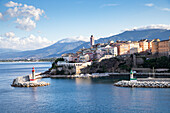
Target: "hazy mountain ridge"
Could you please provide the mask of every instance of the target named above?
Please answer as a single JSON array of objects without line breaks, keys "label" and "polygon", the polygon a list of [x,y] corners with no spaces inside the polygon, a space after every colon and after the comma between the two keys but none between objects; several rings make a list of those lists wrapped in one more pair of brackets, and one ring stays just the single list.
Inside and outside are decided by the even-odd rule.
[{"label": "hazy mountain ridge", "polygon": [[11,49],[5,48],[0,48],[0,54],[4,53],[13,52],[19,52],[20,50]]},{"label": "hazy mountain ridge", "polygon": [[[55,57],[59,56],[64,53],[73,53],[84,47],[87,48],[89,48],[91,43],[82,41],[64,42],[62,43],[59,41],[52,45],[41,49],[28,51],[17,52],[2,54],[0,52],[0,59],[4,59],[21,58],[46,58]],[[111,40],[115,41],[118,40],[128,40],[137,41],[143,39],[149,39],[149,40],[153,39],[158,38],[161,40],[165,40],[169,39],[170,34],[170,30],[160,29],[149,29],[147,30],[140,30],[126,31],[117,35],[112,36],[104,38],[101,38],[97,40],[95,40],[95,43],[106,43]]]},{"label": "hazy mountain ridge", "polygon": [[41,49],[26,51],[21,52],[9,53],[4,54],[0,55],[0,59],[5,59],[20,58],[46,58],[52,54],[60,54],[62,52],[69,50],[71,50],[84,43],[84,41],[76,41],[78,42],[64,43],[58,43],[58,42],[52,45]]}]

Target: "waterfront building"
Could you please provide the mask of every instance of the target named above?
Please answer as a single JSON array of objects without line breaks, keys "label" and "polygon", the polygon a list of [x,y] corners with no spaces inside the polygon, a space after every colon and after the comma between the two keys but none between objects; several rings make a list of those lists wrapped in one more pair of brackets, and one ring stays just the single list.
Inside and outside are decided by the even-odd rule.
[{"label": "waterfront building", "polygon": [[76,71],[76,74],[80,74],[81,73],[81,69],[82,69],[86,67],[91,65],[92,63],[93,62],[89,62],[79,63],[81,62],[77,63],[68,63],[64,61],[59,61],[57,62],[57,66],[58,66],[60,67],[58,67],[61,71],[62,69],[62,67],[59,66],[67,66],[69,66],[67,67],[71,66],[75,67]]},{"label": "waterfront building", "polygon": [[66,61],[73,61],[73,58],[74,54],[72,53],[68,53],[66,54],[62,54],[62,58]]},{"label": "waterfront building", "polygon": [[152,54],[157,54],[161,56],[169,56],[170,54],[170,38],[169,36],[169,40],[164,40],[160,41],[159,39],[155,39],[152,43]]},{"label": "waterfront building", "polygon": [[168,40],[163,40],[158,43],[158,52],[160,56],[169,56],[170,48],[170,39]]},{"label": "waterfront building", "polygon": [[138,42],[137,41],[133,41],[135,42],[129,43],[129,54],[139,53],[141,50],[141,49]]},{"label": "waterfront building", "polygon": [[152,49],[151,50],[152,54],[158,54],[158,44],[160,41],[160,39],[154,39],[152,43]]},{"label": "waterfront building", "polygon": [[118,55],[121,55],[128,54],[130,49],[129,48],[129,44],[125,43],[121,43],[117,46],[118,50]]},{"label": "waterfront building", "polygon": [[83,55],[80,55],[79,58],[79,62],[88,62],[90,59],[89,55],[87,54]]},{"label": "waterfront building", "polygon": [[114,57],[118,55],[118,48],[116,47],[113,47],[109,48],[109,53],[114,56]]},{"label": "waterfront building", "polygon": [[149,49],[148,46],[148,40],[146,39],[142,39],[144,40],[140,40],[139,43],[140,48],[142,48],[142,51],[139,52],[145,52]]},{"label": "waterfront building", "polygon": [[104,53],[105,52],[100,49],[97,49],[96,52],[96,57],[94,58],[99,59],[103,56]]},{"label": "waterfront building", "polygon": [[89,55],[89,59],[90,61],[94,59],[94,52],[88,52],[90,53],[85,53]]},{"label": "waterfront building", "polygon": [[148,40],[148,51],[151,52],[152,48],[152,42],[155,40]]}]

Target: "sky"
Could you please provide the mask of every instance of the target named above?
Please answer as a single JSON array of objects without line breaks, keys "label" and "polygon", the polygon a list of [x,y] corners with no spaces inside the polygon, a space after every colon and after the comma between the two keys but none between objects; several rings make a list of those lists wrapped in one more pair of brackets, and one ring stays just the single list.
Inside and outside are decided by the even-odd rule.
[{"label": "sky", "polygon": [[37,49],[48,46],[62,39],[67,38],[89,41],[90,34],[92,35],[97,39],[103,37],[107,37],[119,33],[123,32],[125,30],[137,29],[156,28],[170,29],[170,0],[11,0],[0,0],[0,48],[8,48],[22,50],[28,50]]}]

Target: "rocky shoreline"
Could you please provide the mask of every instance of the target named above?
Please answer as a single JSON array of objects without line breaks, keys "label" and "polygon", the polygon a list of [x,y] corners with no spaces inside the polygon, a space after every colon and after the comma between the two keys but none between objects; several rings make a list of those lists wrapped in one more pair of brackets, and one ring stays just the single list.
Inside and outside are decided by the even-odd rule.
[{"label": "rocky shoreline", "polygon": [[163,81],[135,81],[137,82],[133,81],[127,81],[123,80],[121,81],[120,81],[114,84],[115,86],[122,87],[136,87],[151,88],[170,88],[170,82],[165,81],[167,82]]}]

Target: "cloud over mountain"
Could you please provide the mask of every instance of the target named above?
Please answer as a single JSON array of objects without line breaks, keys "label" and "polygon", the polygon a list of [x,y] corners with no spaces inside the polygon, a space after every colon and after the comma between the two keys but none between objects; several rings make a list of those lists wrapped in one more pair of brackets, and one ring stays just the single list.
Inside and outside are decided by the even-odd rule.
[{"label": "cloud over mountain", "polygon": [[0,40],[0,48],[7,48],[21,50],[30,50],[42,48],[50,45],[54,43],[53,41],[49,41],[47,38],[39,36],[36,36],[32,34],[27,37],[21,37],[23,38],[18,37],[17,38],[13,32],[8,32],[3,35],[1,35]]},{"label": "cloud over mountain", "polygon": [[79,36],[74,36],[76,37],[71,37],[59,40],[58,43],[67,43],[81,41],[85,41],[85,42],[89,41],[89,37]]},{"label": "cloud over mountain", "polygon": [[44,13],[45,14],[44,10],[40,9],[30,5],[30,6],[26,4],[17,3],[12,1],[9,2],[4,5],[9,8],[2,14],[0,11],[0,19],[5,18],[14,18],[16,19],[15,23],[17,23],[16,28],[18,28],[22,30],[30,31],[35,28],[36,28],[36,21],[40,20],[40,15],[41,17]]},{"label": "cloud over mountain", "polygon": [[127,31],[126,30],[128,31],[139,30],[154,29],[165,29],[170,30],[170,25],[160,24],[153,24],[151,25],[138,27],[134,27],[131,29],[126,29],[123,31]]}]

